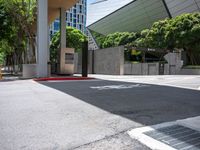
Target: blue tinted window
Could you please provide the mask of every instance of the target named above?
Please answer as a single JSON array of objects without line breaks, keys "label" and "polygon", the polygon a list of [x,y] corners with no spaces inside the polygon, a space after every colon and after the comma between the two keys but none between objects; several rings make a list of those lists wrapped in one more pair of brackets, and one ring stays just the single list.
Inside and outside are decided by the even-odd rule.
[{"label": "blue tinted window", "polygon": [[58,31],[60,26],[59,23],[60,22],[54,22],[54,30]]}]

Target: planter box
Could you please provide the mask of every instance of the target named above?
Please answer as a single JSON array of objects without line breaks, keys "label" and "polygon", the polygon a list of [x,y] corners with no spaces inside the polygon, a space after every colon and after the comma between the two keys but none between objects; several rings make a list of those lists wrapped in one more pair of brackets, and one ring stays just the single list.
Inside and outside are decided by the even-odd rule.
[{"label": "planter box", "polygon": [[23,68],[22,77],[25,78],[35,78],[37,75],[37,64],[23,64]]}]

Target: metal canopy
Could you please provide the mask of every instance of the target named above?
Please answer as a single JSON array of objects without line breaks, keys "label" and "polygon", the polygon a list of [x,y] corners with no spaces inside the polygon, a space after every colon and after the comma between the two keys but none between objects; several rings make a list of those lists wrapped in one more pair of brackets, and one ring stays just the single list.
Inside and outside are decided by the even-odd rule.
[{"label": "metal canopy", "polygon": [[95,22],[112,13],[122,7],[133,1],[134,0],[99,0],[94,2],[90,4],[89,4],[87,12],[87,17],[86,26],[88,26]]},{"label": "metal canopy", "polygon": [[[89,29],[105,35],[116,32],[125,32],[123,31],[131,32],[135,32],[140,31],[146,28],[150,28],[153,23],[161,19],[174,17],[183,13],[199,12],[200,10],[200,1],[188,0],[137,0],[133,0],[133,1],[110,14],[94,22],[88,26]],[[97,9],[98,11],[98,8],[93,8],[94,10]],[[112,5],[110,6],[106,6],[108,7],[112,7]]]},{"label": "metal canopy", "polygon": [[139,31],[145,28],[149,28],[152,24],[154,22],[160,19],[167,18],[168,14],[161,0],[136,0],[121,8],[111,14],[107,16],[88,26],[89,29],[100,33],[104,35],[106,35],[110,33],[117,32],[129,31],[130,32],[135,31]]}]

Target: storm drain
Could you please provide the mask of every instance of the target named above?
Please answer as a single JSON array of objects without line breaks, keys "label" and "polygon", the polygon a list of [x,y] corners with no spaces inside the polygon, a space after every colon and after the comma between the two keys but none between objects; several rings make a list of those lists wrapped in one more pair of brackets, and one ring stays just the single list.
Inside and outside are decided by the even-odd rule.
[{"label": "storm drain", "polygon": [[162,129],[157,129],[152,131],[144,132],[145,135],[149,136],[154,139],[161,142],[166,144],[178,150],[200,150],[200,132],[183,126],[177,125],[173,125],[173,126],[161,128]]}]

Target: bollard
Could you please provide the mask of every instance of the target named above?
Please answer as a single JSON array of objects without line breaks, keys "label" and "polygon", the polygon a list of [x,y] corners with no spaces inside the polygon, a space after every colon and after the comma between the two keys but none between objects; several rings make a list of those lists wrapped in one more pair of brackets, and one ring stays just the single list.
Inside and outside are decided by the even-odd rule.
[{"label": "bollard", "polygon": [[82,77],[88,77],[88,41],[84,41],[82,45]]}]

